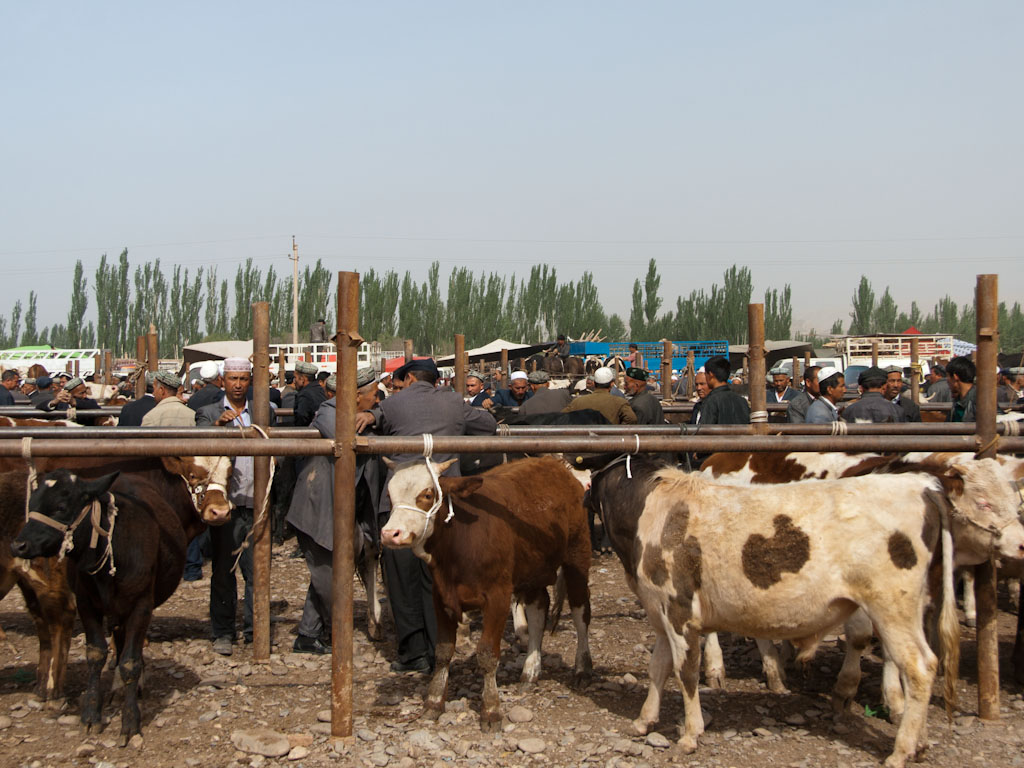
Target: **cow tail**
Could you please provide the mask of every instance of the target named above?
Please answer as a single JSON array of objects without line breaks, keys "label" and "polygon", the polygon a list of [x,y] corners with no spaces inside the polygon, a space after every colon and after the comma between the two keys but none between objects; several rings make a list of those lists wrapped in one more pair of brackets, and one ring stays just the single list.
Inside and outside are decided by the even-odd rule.
[{"label": "cow tail", "polygon": [[948,502],[943,498],[940,505],[942,573],[942,599],[939,620],[940,647],[942,656],[944,685],[944,699],[947,716],[951,721],[953,711],[957,706],[957,689],[960,655],[960,628],[956,610],[953,565],[954,549],[948,511]]},{"label": "cow tail", "polygon": [[558,568],[554,598],[550,603],[547,624],[547,628],[550,634],[555,633],[562,614],[567,592],[563,566]]}]

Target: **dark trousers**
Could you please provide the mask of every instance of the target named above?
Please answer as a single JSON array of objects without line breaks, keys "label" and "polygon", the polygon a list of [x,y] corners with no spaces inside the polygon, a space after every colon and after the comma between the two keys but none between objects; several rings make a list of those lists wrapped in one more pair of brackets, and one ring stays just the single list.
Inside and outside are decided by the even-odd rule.
[{"label": "dark trousers", "polygon": [[393,549],[385,548],[381,555],[386,588],[394,618],[398,643],[398,661],[406,664],[425,657],[432,665],[434,660],[437,629],[432,596],[432,582],[428,566],[408,549]]},{"label": "dark trousers", "polygon": [[189,543],[186,555],[186,560],[183,577],[185,581],[195,581],[201,579],[202,575],[202,569],[204,562],[204,556],[203,552],[204,548],[209,549],[209,532],[205,530]]},{"label": "dark trousers", "polygon": [[330,635],[331,625],[332,587],[333,574],[332,565],[332,551],[321,546],[311,537],[301,531],[296,530],[297,539],[310,573],[310,582],[306,595],[301,618],[297,628],[298,635],[315,638]]},{"label": "dark trousers", "polygon": [[[209,528],[212,557],[211,591],[210,596],[210,619],[213,638],[225,637],[235,639],[235,622],[237,607],[237,583],[235,573],[231,570],[238,555],[231,554],[241,545],[253,524],[253,509],[249,507],[236,507],[232,512],[230,520],[225,525]],[[251,639],[253,630],[253,550],[251,545],[242,551],[239,567],[244,580],[243,634],[247,640]]]}]

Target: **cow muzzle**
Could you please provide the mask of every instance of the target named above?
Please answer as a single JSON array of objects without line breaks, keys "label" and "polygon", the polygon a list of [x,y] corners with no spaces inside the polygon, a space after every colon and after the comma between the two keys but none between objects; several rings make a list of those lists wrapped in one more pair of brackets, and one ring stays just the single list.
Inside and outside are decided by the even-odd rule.
[{"label": "cow muzzle", "polygon": [[412,546],[416,536],[411,532],[400,528],[384,528],[381,532],[381,540],[383,545],[390,548],[407,548]]}]

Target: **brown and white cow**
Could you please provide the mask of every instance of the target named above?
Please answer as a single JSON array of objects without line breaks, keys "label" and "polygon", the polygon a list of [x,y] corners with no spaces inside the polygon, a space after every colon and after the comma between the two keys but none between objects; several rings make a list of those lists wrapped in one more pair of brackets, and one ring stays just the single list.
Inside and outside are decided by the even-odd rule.
[{"label": "brown and white cow", "polygon": [[[938,663],[923,634],[923,615],[929,600],[927,569],[942,538],[943,592],[940,634],[944,648],[947,703],[955,695],[957,625],[952,597],[952,538],[959,530],[964,548],[996,549],[1005,558],[1024,557],[1024,526],[1010,509],[1010,490],[992,461],[981,461],[939,477],[923,474],[887,475],[753,487],[718,485],[701,476],[672,469],[655,470],[643,482],[615,483],[618,466],[594,478],[591,493],[606,520],[629,583],[644,606],[657,638],[650,662],[650,692],[633,727],[643,735],[658,719],[662,690],[670,671],[679,678],[686,709],[680,742],[685,751],[695,751],[703,726],[698,694],[699,634],[710,631],[730,631],[749,636],[791,639],[808,659],[822,636],[862,607],[879,633],[905,684],[907,704],[887,766],[901,766],[926,743],[927,707]],[[968,495],[955,493],[955,484],[965,478],[987,489],[985,504],[970,504]],[[889,499],[885,508],[864,500]]]},{"label": "brown and white cow", "polygon": [[501,720],[496,675],[502,634],[513,596],[526,607],[529,642],[521,679],[525,683],[535,683],[541,668],[541,644],[549,600],[546,588],[555,582],[558,569],[563,569],[571,612],[578,637],[574,671],[579,682],[590,676],[592,665],[588,642],[590,611],[588,576],[591,555],[587,522],[582,505],[582,486],[559,460],[547,457],[518,460],[470,477],[444,477],[440,475],[452,462],[415,461],[396,465],[388,487],[393,510],[381,533],[383,546],[409,548],[430,566],[438,631],[435,671],[426,696],[424,717],[436,718],[444,711],[450,662],[454,654],[457,625],[467,609],[483,610],[483,628],[476,655],[484,677],[480,726],[487,731],[499,728]]}]

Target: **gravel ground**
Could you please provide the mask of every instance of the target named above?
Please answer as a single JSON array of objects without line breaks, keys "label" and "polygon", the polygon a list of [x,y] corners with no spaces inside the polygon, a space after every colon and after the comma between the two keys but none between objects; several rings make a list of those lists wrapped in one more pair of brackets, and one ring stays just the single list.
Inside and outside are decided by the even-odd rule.
[{"label": "gravel ground", "polygon": [[[522,692],[517,682],[523,659],[508,625],[498,679],[506,721],[500,734],[482,734],[478,721],[480,682],[469,641],[461,643],[453,668],[448,709],[437,723],[418,720],[427,679],[419,674],[392,674],[387,665],[395,657],[390,639],[375,644],[366,639],[362,589],[356,586],[355,736],[334,740],[329,735],[330,658],[293,654],[291,647],[307,582],[304,562],[291,557],[294,542],[274,549],[272,602],[274,652],[269,664],[254,664],[250,647],[238,645],[230,659],[213,654],[207,636],[208,580],[184,585],[155,615],[146,652],[146,692],[141,701],[144,735],[125,748],[117,748],[119,698],[104,708],[113,721],[99,735],[84,736],[78,724],[78,700],[85,682],[84,640],[80,633],[73,640],[68,678],[69,703],[64,711],[51,711],[31,696],[37,651],[34,629],[16,589],[0,603],[0,625],[8,632],[8,642],[0,645],[0,767],[93,766],[105,768],[145,765],[154,768],[291,765],[420,766],[621,766],[877,766],[891,751],[895,726],[864,711],[878,706],[880,666],[876,658],[864,661],[865,677],[854,714],[834,720],[827,696],[841,664],[841,640],[827,641],[806,669],[789,671],[790,695],[771,695],[760,680],[760,661],[752,642],[736,637],[722,638],[729,680],[723,691],[701,690],[707,730],[696,755],[681,755],[674,745],[683,704],[674,684],[669,684],[660,725],[644,739],[630,735],[630,725],[645,698],[648,656],[654,640],[642,611],[626,585],[618,561],[611,556],[596,558],[592,573],[594,682],[582,691],[571,687],[574,634],[566,617],[555,635],[545,637],[544,673],[535,688]],[[931,745],[923,760],[929,765],[1024,765],[1024,700],[1007,673],[1016,616],[1004,612],[1000,623],[1003,672],[1002,722],[983,725],[975,716],[974,633],[964,629],[960,712],[949,726],[937,695],[929,713]],[[476,641],[480,624],[470,622],[470,639]]]}]

